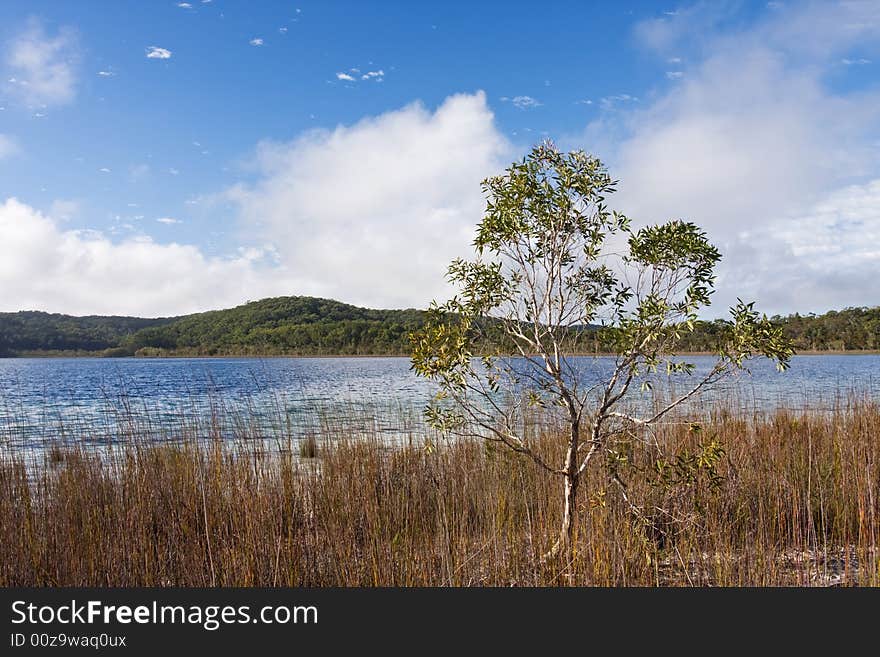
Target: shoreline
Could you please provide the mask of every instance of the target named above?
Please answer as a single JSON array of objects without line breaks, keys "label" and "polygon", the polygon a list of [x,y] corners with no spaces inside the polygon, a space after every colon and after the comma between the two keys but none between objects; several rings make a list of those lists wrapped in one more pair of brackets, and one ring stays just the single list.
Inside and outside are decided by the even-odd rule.
[{"label": "shoreline", "polygon": [[[190,355],[184,354],[108,356],[98,353],[29,353],[0,356],[0,360],[39,359],[96,359],[107,360],[130,359],[140,360],[227,359],[259,359],[278,358],[301,359],[340,359],[349,358],[356,359],[379,358],[408,358],[412,355],[408,353],[388,354],[248,354],[237,353],[206,355],[194,354]],[[793,356],[831,356],[880,355],[880,350],[809,350],[797,351]],[[612,352],[582,352],[569,355],[573,357],[609,357],[617,355]],[[708,351],[683,351],[673,355],[680,357],[693,356],[713,356],[716,352]]]}]

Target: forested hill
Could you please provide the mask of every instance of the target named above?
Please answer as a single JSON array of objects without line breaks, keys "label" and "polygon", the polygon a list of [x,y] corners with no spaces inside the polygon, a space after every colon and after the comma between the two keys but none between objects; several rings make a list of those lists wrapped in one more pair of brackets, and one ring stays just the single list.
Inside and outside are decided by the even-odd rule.
[{"label": "forested hill", "polygon": [[24,353],[47,352],[96,352],[115,348],[138,331],[145,328],[173,322],[176,318],[149,319],[115,316],[92,316],[78,317],[34,311],[22,311],[11,313],[0,313],[0,356],[10,356]]},{"label": "forested hill", "polygon": [[[0,313],[0,356],[82,354],[113,356],[212,355],[368,355],[405,354],[409,352],[408,334],[423,323],[423,312],[418,310],[377,310],[357,307],[331,300],[308,297],[278,297],[249,303],[231,309],[205,312],[176,318],[146,319],[127,317],[77,317],[39,312]],[[821,315],[774,317],[793,339],[798,350],[880,350],[880,312],[879,308],[850,308]],[[694,333],[687,338],[685,348],[694,351],[709,351],[713,349],[720,322],[701,322]],[[584,342],[584,348],[604,350],[601,341]]]},{"label": "forested hill", "polygon": [[311,297],[279,297],[253,302],[227,310],[214,311],[185,316],[170,324],[145,329],[132,336],[125,344],[140,355],[161,355],[171,353],[179,355],[262,354],[320,355],[399,354],[408,352],[408,334],[422,324],[423,312],[416,310],[377,310],[358,307],[331,300]]}]

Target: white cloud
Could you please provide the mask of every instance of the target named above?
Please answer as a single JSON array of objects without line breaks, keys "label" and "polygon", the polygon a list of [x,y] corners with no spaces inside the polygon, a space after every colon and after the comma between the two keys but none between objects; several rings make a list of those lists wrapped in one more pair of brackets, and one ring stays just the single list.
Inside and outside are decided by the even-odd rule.
[{"label": "white cloud", "polygon": [[252,38],[249,42],[250,45],[255,46],[260,46],[264,45],[264,40],[261,38]]},{"label": "white cloud", "polygon": [[152,59],[171,59],[173,52],[167,49],[155,46],[150,46],[146,51],[146,57]]},{"label": "white cloud", "polygon": [[288,32],[288,28],[286,27],[281,27],[277,29],[280,34],[285,34]]},{"label": "white cloud", "polygon": [[854,59],[842,58],[841,63],[847,66],[860,65],[866,65],[871,63],[871,60],[863,58]]},{"label": "white cloud", "polygon": [[16,155],[20,152],[20,148],[16,140],[11,136],[0,133],[0,160]]},{"label": "white cloud", "polygon": [[53,36],[48,35],[40,23],[32,19],[24,31],[14,38],[6,54],[6,64],[12,75],[9,79],[11,92],[27,104],[33,106],[59,105],[71,102],[75,96],[76,88],[76,68],[78,60],[77,40],[73,31],[68,28],[62,28]]},{"label": "white cloud", "polygon": [[[663,54],[688,50],[688,75],[679,84],[639,105],[624,106],[590,125],[581,139],[606,159],[621,182],[615,204],[640,224],[682,217],[703,226],[725,256],[721,266],[715,315],[744,291],[769,311],[839,306],[845,303],[877,304],[867,277],[848,277],[857,287],[841,290],[837,302],[830,294],[827,280],[842,280],[842,252],[833,261],[812,257],[803,241],[795,240],[793,226],[826,238],[835,234],[841,245],[865,239],[851,224],[843,223],[832,231],[818,230],[812,218],[823,199],[839,199],[838,191],[880,177],[880,160],[876,148],[880,134],[880,95],[873,89],[850,91],[832,88],[825,78],[838,65],[841,53],[874,42],[880,34],[880,6],[874,5],[874,16],[859,13],[868,3],[816,4],[780,9],[748,29],[730,33],[706,4],[686,11],[662,24],[652,23],[637,30],[645,44]],[[872,276],[877,272],[867,249],[857,258]],[[861,195],[863,205],[870,207],[877,195]]]},{"label": "white cloud", "polygon": [[185,2],[180,2],[176,5],[180,8],[187,9],[191,9],[192,7],[191,3]]},{"label": "white cloud", "polygon": [[102,71],[98,71],[97,75],[101,77],[112,77],[116,74],[112,71],[108,70],[100,70]]},{"label": "white cloud", "polygon": [[103,167],[99,169],[99,172],[106,173],[110,173],[111,171],[112,170],[106,167]]},{"label": "white cloud", "polygon": [[384,82],[385,71],[381,69],[376,70],[372,70],[362,74],[360,68],[354,67],[348,70],[348,72],[340,72],[336,73],[336,78],[341,81],[356,82],[359,80],[363,81],[367,81],[371,80],[375,82]]},{"label": "white cloud", "polygon": [[600,105],[605,111],[614,109],[620,105],[638,102],[639,101],[638,97],[633,96],[629,94],[624,93],[620,94],[607,96],[600,99]]},{"label": "white cloud", "polygon": [[197,247],[174,243],[160,244],[141,234],[116,243],[97,231],[64,230],[53,220],[14,198],[0,204],[0,232],[3,236],[3,256],[0,260],[0,289],[4,290],[0,303],[0,311],[35,309],[76,314],[125,314],[151,316],[171,315],[236,305],[247,299],[297,293],[299,282],[275,265],[268,272],[266,260],[272,260],[271,250],[258,249],[226,258],[207,257]]},{"label": "white cloud", "polygon": [[470,254],[474,227],[484,208],[479,181],[507,165],[511,148],[496,127],[483,93],[449,97],[434,113],[416,104],[331,131],[314,131],[289,144],[265,143],[258,148],[257,164],[262,174],[256,185],[235,187],[226,195],[239,205],[242,220],[250,232],[275,245],[282,263],[301,282],[296,293],[324,296],[376,307],[424,306],[432,299],[449,293],[444,281],[445,268],[454,256]]},{"label": "white cloud", "polygon": [[647,46],[663,54],[665,59],[680,57],[680,53],[685,48],[675,49],[682,44],[688,44],[691,48],[715,39],[718,33],[717,26],[736,12],[736,6],[732,3],[697,3],[672,14],[664,14],[663,18],[649,19],[638,23],[635,30],[637,39]]},{"label": "white cloud", "polygon": [[542,105],[543,104],[536,99],[526,95],[521,95],[513,97],[502,97],[499,99],[503,102],[509,102],[519,109],[531,109]]},{"label": "white cloud", "polygon": [[[496,127],[483,93],[450,97],[433,112],[418,103],[330,131],[310,131],[291,143],[262,143],[257,151],[258,181],[252,185],[239,185],[222,195],[239,207],[242,232],[251,241],[227,258],[209,257],[196,246],[174,243],[160,244],[143,235],[132,235],[133,225],[120,219],[112,230],[128,237],[116,242],[100,232],[65,230],[58,223],[66,207],[56,206],[59,217],[49,217],[12,198],[0,205],[0,233],[4,236],[0,261],[0,310],[38,309],[79,314],[171,315],[236,305],[248,299],[295,294],[313,294],[376,307],[424,306],[433,298],[445,298],[449,292],[444,282],[445,268],[453,257],[472,254],[473,229],[485,206],[478,181],[504,168],[514,153]],[[173,226],[174,217],[159,217],[159,222]]]},{"label": "white cloud", "polygon": [[743,295],[759,299],[762,305],[783,313],[800,312],[819,312],[851,306],[876,305],[876,282],[880,276],[880,178],[866,183],[848,186],[825,195],[803,212],[777,219],[743,232],[733,244],[727,266],[722,270],[721,285],[738,288]]},{"label": "white cloud", "polygon": [[667,71],[665,75],[668,79],[673,80],[681,79],[684,74],[682,71]]},{"label": "white cloud", "polygon": [[174,218],[168,217],[156,218],[156,222],[168,225],[180,224],[182,221]]}]

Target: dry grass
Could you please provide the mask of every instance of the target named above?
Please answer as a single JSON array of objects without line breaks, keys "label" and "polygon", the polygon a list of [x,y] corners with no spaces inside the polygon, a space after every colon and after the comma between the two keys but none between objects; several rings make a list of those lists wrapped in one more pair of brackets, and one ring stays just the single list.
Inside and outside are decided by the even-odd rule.
[{"label": "dry grass", "polygon": [[[638,446],[631,455],[630,494],[654,511],[651,528],[635,518],[619,496],[595,471],[583,488],[576,554],[571,563],[545,562],[540,558],[558,532],[561,482],[551,480],[525,460],[474,442],[448,443],[429,451],[417,443],[392,447],[379,438],[325,441],[298,450],[263,455],[258,448],[221,442],[155,446],[134,443],[99,453],[84,447],[54,448],[36,470],[19,460],[0,465],[0,586],[329,586],[760,585],[880,585],[880,408],[863,402],[828,413],[777,413],[767,418],[718,416],[697,433],[685,425],[664,426],[658,437],[674,452],[695,451],[710,437],[725,449],[717,487],[700,478],[692,484],[667,487],[648,483],[634,469],[649,464]],[[548,450],[557,438],[544,436]]]}]

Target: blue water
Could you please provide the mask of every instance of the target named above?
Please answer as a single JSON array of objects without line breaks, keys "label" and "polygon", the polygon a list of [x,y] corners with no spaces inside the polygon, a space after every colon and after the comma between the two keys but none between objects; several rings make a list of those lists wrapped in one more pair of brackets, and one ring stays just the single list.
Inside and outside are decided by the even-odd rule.
[{"label": "blue water", "polygon": [[[184,425],[201,434],[224,435],[249,431],[257,438],[281,434],[295,438],[344,421],[358,423],[366,430],[394,433],[417,429],[421,411],[435,390],[433,383],[414,376],[407,358],[293,358],[227,359],[0,359],[0,444],[7,449],[39,446],[62,438],[100,442],[114,440],[126,433],[150,434],[157,440],[174,440]],[[794,357],[790,370],[779,374],[770,362],[754,361],[750,374],[742,374],[702,397],[695,408],[715,400],[752,409],[769,410],[779,407],[829,408],[851,393],[880,400],[880,355],[824,355]],[[612,365],[609,359],[584,358],[575,360],[585,383],[597,379]],[[710,357],[698,356],[689,358],[703,372],[715,361]],[[687,382],[680,377],[674,384],[682,390]]]}]

